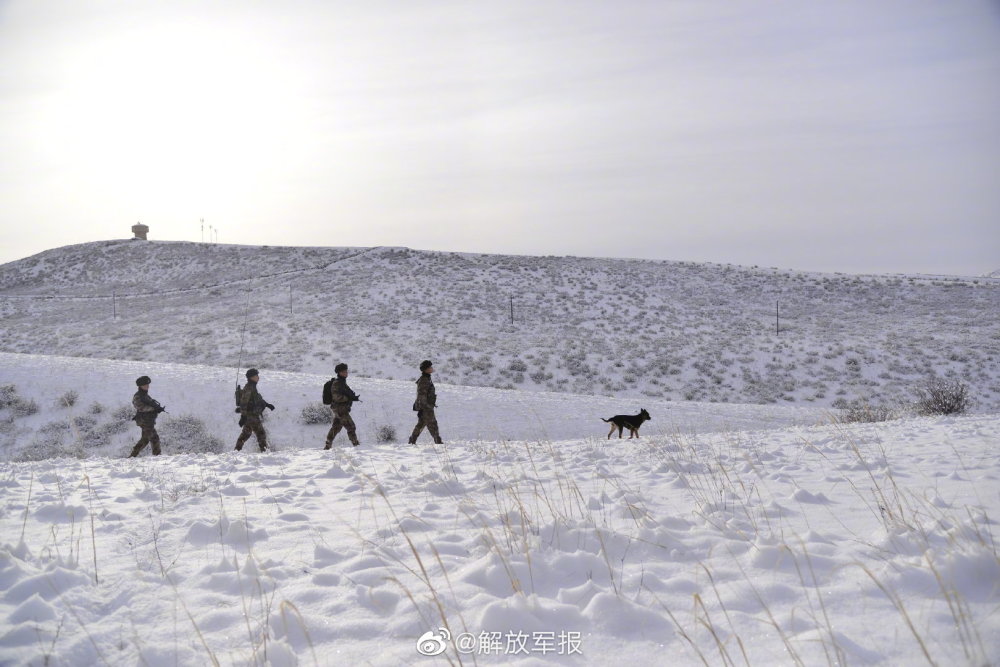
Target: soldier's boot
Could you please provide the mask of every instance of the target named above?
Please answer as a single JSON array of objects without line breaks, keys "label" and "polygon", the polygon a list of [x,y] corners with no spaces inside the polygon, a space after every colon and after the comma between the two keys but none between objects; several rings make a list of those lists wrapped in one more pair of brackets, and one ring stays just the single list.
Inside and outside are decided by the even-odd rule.
[{"label": "soldier's boot", "polygon": [[332,447],[332,442],[328,440],[328,441],[325,442],[324,450],[330,450]]},{"label": "soldier's boot", "polygon": [[423,429],[418,427],[413,430],[408,440],[408,444],[415,445],[420,434]]},{"label": "soldier's boot", "polygon": [[267,451],[268,447],[268,445],[266,441],[266,439],[260,439],[258,440],[259,452],[263,452]]},{"label": "soldier's boot", "polygon": [[357,437],[355,433],[349,433],[349,438],[352,443],[352,445],[356,447],[360,445],[360,444]]},{"label": "soldier's boot", "polygon": [[437,428],[432,428],[434,429],[428,428],[432,436],[433,440],[435,444],[443,444],[441,437]]},{"label": "soldier's boot", "polygon": [[242,439],[238,439],[236,443],[234,451],[241,451],[245,442],[246,441]]},{"label": "soldier's boot", "polygon": [[141,451],[144,445],[140,444],[137,443],[133,448],[129,456],[130,457],[137,457]]}]

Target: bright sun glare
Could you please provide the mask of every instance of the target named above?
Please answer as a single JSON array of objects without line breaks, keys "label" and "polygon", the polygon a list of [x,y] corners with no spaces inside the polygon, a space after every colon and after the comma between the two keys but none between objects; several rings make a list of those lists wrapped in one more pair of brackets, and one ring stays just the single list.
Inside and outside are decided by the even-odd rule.
[{"label": "bright sun glare", "polygon": [[74,52],[74,61],[65,63],[63,75],[70,82],[61,93],[50,98],[38,125],[45,129],[43,140],[55,161],[87,176],[87,182],[65,184],[69,189],[86,188],[90,192],[129,193],[132,200],[154,203],[187,215],[211,206],[212,199],[233,197],[260,187],[270,172],[281,167],[288,146],[298,145],[291,133],[303,131],[302,121],[293,117],[293,84],[276,53],[268,53],[247,31],[231,30],[221,33],[205,27],[165,23],[154,32],[134,34],[119,30]]}]

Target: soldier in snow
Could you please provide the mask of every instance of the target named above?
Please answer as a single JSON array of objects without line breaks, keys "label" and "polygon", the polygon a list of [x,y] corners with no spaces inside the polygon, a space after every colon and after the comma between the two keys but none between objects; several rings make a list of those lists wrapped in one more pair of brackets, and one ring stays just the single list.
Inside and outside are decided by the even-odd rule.
[{"label": "soldier in snow", "polygon": [[137,390],[133,397],[132,402],[136,412],[133,418],[141,430],[141,436],[131,452],[130,457],[137,457],[147,444],[151,444],[152,454],[156,456],[161,455],[160,440],[155,428],[155,422],[158,414],[165,411],[164,407],[158,402],[149,396],[148,392],[151,381],[149,376],[143,376],[136,379]]},{"label": "soldier in snow", "polygon": [[332,425],[327,435],[324,449],[331,449],[333,440],[342,429],[346,429],[349,438],[353,446],[360,446],[356,433],[356,426],[350,414],[352,403],[360,400],[360,396],[353,391],[347,384],[347,379],[349,372],[347,363],[340,363],[334,368],[337,376],[331,385],[331,408],[333,415]]},{"label": "soldier in snow", "polygon": [[418,420],[407,443],[415,444],[425,425],[433,438],[435,444],[443,444],[440,435],[434,410],[436,406],[436,391],[431,376],[434,370],[431,360],[425,360],[420,364],[421,376],[416,382],[417,386],[417,396],[412,409],[417,412]]},{"label": "soldier in snow", "polygon": [[240,451],[245,443],[250,437],[251,433],[255,435],[260,451],[263,452],[267,450],[266,434],[261,421],[261,416],[265,407],[273,411],[276,407],[264,400],[257,389],[257,383],[259,379],[259,373],[257,369],[250,369],[246,372],[247,382],[240,395],[239,409],[241,414],[239,423],[243,428],[236,442],[235,450]]}]

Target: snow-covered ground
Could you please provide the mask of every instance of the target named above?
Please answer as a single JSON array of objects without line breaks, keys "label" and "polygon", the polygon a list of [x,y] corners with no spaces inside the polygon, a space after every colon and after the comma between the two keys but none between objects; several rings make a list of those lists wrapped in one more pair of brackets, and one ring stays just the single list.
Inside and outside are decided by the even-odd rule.
[{"label": "snow-covered ground", "polygon": [[[324,375],[261,370],[260,392],[278,408],[267,420],[275,451],[230,451],[238,431],[231,405],[235,368],[0,353],[0,387],[9,386],[0,419],[0,624],[0,664],[286,665],[516,664],[985,665],[1000,661],[1000,563],[993,528],[1000,513],[1000,416],[989,414],[850,425],[831,423],[826,409],[620,399],[438,384],[443,446],[378,443],[377,433],[390,426],[404,442],[412,423],[413,380],[351,378],[363,401],[355,410],[363,446],[351,449],[341,435],[332,451],[320,450],[327,425],[303,423],[302,410],[318,400]],[[168,407],[159,424],[165,456],[122,459],[139,434],[124,408],[141,373],[154,378],[150,393]],[[604,417],[643,408],[653,414],[638,440],[607,440]],[[34,461],[40,452],[73,456]]]},{"label": "snow-covered ground", "polygon": [[[281,665],[516,664],[983,665],[1000,663],[1000,562],[993,528],[1000,513],[1000,334],[1000,279],[935,276],[848,276],[690,263],[420,252],[398,248],[287,248],[109,241],[55,249],[0,268],[0,665]],[[931,376],[962,380],[969,386],[975,412],[967,416],[843,424],[836,406],[858,399],[904,408],[915,387]],[[329,425],[320,390],[338,360],[351,363],[361,448],[351,448],[342,433],[330,452],[320,449]],[[272,451],[258,453],[253,439],[237,454],[233,390],[248,365],[261,369],[260,392],[278,408],[265,416]],[[418,362],[434,359],[443,445],[408,446]],[[165,455],[124,458],[138,437],[129,402],[139,375],[152,376],[151,395],[169,409],[157,422]],[[638,440],[608,439],[604,418],[644,408],[653,415]]]}]

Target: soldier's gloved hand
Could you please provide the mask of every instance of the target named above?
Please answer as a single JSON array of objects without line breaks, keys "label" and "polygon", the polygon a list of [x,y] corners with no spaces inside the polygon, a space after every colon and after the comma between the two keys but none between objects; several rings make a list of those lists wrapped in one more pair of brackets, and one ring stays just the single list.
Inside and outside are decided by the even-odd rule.
[{"label": "soldier's gloved hand", "polygon": [[268,403],[267,402],[266,407],[273,411],[275,408],[276,407],[272,404]]},{"label": "soldier's gloved hand", "polygon": [[156,408],[156,413],[158,414],[166,411],[166,410],[165,406],[160,406]]},{"label": "soldier's gloved hand", "polygon": [[357,402],[360,402],[361,400],[361,396],[356,394],[353,400]]}]

